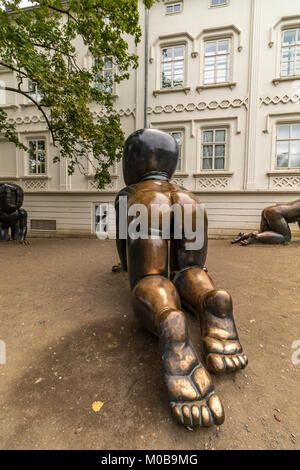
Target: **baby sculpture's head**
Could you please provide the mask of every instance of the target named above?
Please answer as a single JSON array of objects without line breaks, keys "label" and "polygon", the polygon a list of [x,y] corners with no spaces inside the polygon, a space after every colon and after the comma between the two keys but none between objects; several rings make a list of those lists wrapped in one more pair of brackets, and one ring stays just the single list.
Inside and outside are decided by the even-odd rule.
[{"label": "baby sculpture's head", "polygon": [[171,135],[161,131],[152,129],[138,130],[129,136],[125,144],[123,156],[123,173],[125,182],[127,186],[137,183],[148,178],[155,179],[165,178],[170,180],[176,168],[179,156],[179,151],[178,146],[175,140]]},{"label": "baby sculpture's head", "polygon": [[24,194],[21,187],[13,184],[4,183],[0,185],[0,210],[8,214],[11,214],[20,209],[23,203]]}]

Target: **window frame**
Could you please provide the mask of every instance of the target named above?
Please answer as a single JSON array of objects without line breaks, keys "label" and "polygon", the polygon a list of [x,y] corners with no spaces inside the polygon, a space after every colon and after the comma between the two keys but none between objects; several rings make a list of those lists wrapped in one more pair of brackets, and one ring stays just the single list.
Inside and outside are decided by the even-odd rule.
[{"label": "window frame", "polygon": [[[176,1],[172,2],[169,2],[165,4],[165,15],[169,16],[170,15],[178,14],[182,13],[183,9],[183,1]],[[167,11],[169,7],[173,6],[174,8],[176,5],[180,5],[180,9],[179,11],[175,11],[169,12]]]},{"label": "window frame", "polygon": [[38,161],[38,146],[39,142],[44,142],[44,151],[45,155],[44,168],[44,172],[31,172],[30,164],[32,157],[29,152],[29,151],[26,152],[27,156],[26,167],[27,169],[26,174],[31,177],[42,177],[47,176],[48,172],[48,153],[47,138],[44,136],[35,136],[31,137],[28,137],[27,140],[28,147],[30,147],[30,142],[35,142],[36,146],[35,154],[36,168],[37,170],[39,166],[37,163]]},{"label": "window frame", "polygon": [[[232,72],[232,64],[233,62],[232,57],[233,45],[232,36],[225,35],[227,36],[215,37],[211,38],[207,37],[203,39],[203,61],[202,63],[203,67],[202,80],[203,86],[220,86],[230,84],[231,80]],[[226,54],[219,54],[222,55],[226,55],[228,59],[227,66],[227,80],[218,82],[216,81],[217,75],[217,60],[215,60],[214,75],[214,82],[207,83],[205,80],[205,71],[206,73],[205,62],[206,58],[213,57],[217,58],[218,56],[217,51],[215,55],[206,56],[206,44],[216,42],[217,48],[219,41],[227,40],[229,44],[228,51]]]},{"label": "window frame", "polygon": [[[225,2],[221,3],[213,4],[213,0],[209,0],[209,8],[216,8],[225,7],[229,5],[230,0],[225,0]],[[216,1],[220,1],[222,0],[218,0]]]},{"label": "window frame", "polygon": [[[186,82],[186,43],[184,42],[175,42],[177,43],[163,45],[163,43],[160,47],[160,59],[159,82],[159,89],[162,90],[180,90],[185,88]],[[183,59],[178,59],[178,62],[182,60],[183,62],[183,78],[182,85],[180,86],[173,86],[174,75],[174,71],[173,64],[177,61],[173,59],[174,55],[174,49],[177,47],[182,47],[183,49]],[[172,85],[171,87],[164,87],[162,86],[162,82],[163,64],[169,62],[172,64],[172,69],[171,73],[172,73],[171,77]],[[163,61],[162,58],[162,53],[163,49],[169,49],[171,48],[172,50],[172,57],[171,61]]]},{"label": "window frame", "polygon": [[181,128],[179,129],[173,129],[165,130],[165,129],[162,131],[166,132],[171,135],[176,140],[174,136],[173,134],[181,134],[181,144],[178,149],[180,149],[178,163],[180,160],[181,166],[179,170],[178,168],[178,164],[177,166],[174,174],[183,174],[184,172],[185,166],[184,162],[185,162],[184,154],[185,144],[185,130]]},{"label": "window frame", "polygon": [[[104,78],[105,78],[105,72],[110,71],[111,71],[112,76],[112,80],[110,85],[110,89],[109,93],[114,96],[115,86],[115,82],[114,78],[115,68],[112,57],[106,55],[103,59],[104,62],[103,67],[98,73]],[[104,83],[97,82],[97,75],[99,75],[95,73],[94,76],[94,86],[97,90],[102,91],[104,90],[102,89],[107,87],[108,86]],[[107,68],[105,68],[105,62],[108,58],[111,62],[111,67]],[[95,58],[94,59],[94,64],[95,66],[95,62],[99,59]]]},{"label": "window frame", "polygon": [[[38,103],[39,103],[42,101],[43,97],[42,93],[39,90],[39,88],[38,83],[34,82],[33,80],[29,78],[28,81],[28,90],[27,94],[32,98]],[[32,90],[30,90],[30,89],[32,85],[34,89]],[[32,103],[30,99],[28,100]]]},{"label": "window frame", "polygon": [[[200,159],[200,172],[222,172],[226,171],[228,166],[229,152],[229,130],[228,126],[223,126],[222,125],[218,126],[203,127],[201,128]],[[208,145],[212,145],[213,147],[212,158],[211,156],[212,162],[212,168],[203,168],[204,158],[209,158],[204,156],[204,146]],[[221,141],[219,142],[215,141],[215,131],[225,131],[225,141]],[[224,156],[215,156],[215,149],[216,145],[224,145],[225,147]],[[209,132],[213,132],[213,142],[204,142],[204,132]],[[215,158],[224,158],[224,168],[215,168]]]},{"label": "window frame", "polygon": [[[106,233],[108,238],[109,234],[109,207],[110,203],[108,202],[100,202],[98,203],[94,203],[93,206],[93,233],[98,233],[97,230],[97,225],[103,223],[101,220],[101,218],[97,224],[97,208],[106,206],[106,214],[106,219],[104,223],[106,225],[106,229],[102,232],[99,233]],[[105,214],[99,214],[100,217],[105,215]]]},{"label": "window frame", "polygon": [[[296,55],[297,47],[298,47],[300,52],[300,26],[296,27],[298,26],[293,27],[289,26],[291,27],[284,27],[281,31],[280,57],[280,67],[279,74],[280,78],[284,79],[286,78],[300,76],[300,69],[298,73],[296,73]],[[282,72],[283,56],[283,50],[291,47],[295,48],[294,49],[293,68],[293,73],[284,75]],[[296,36],[295,41],[292,45],[284,45],[284,34],[288,31],[294,31],[296,32]],[[300,61],[300,55],[299,57],[299,63]],[[299,40],[297,39],[298,37],[299,35]]]},{"label": "window frame", "polygon": [[[299,162],[299,166],[290,166],[291,152],[291,142],[298,141],[300,142],[300,137],[298,138],[292,138],[291,135],[291,129],[293,125],[295,125],[300,126],[300,122],[298,121],[292,121],[294,122],[288,121],[290,122],[277,122],[275,126],[275,150],[274,169],[277,171],[286,171],[291,172],[296,171],[300,169],[300,164]],[[279,142],[288,142],[288,166],[278,166],[278,154],[277,143]],[[287,139],[279,139],[278,136],[278,131],[279,127],[283,127],[284,126],[289,126],[289,138]]]}]

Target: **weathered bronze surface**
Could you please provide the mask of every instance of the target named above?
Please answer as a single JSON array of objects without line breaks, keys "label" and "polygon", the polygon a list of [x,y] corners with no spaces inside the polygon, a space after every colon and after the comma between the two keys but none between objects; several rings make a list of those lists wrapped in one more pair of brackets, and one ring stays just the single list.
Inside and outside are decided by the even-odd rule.
[{"label": "weathered bronze surface", "polygon": [[[209,374],[197,355],[190,338],[186,317],[182,309],[182,305],[199,316],[205,364],[212,373],[219,374],[233,372],[243,368],[247,365],[247,359],[240,344],[232,312],[232,301],[230,296],[225,290],[216,290],[205,266],[207,251],[207,217],[204,218],[204,227],[198,228],[205,231],[205,239],[203,247],[199,250],[186,250],[186,238],[174,239],[174,225],[168,240],[162,237],[161,218],[159,228],[153,234],[150,215],[154,204],[162,204],[164,209],[171,217],[171,227],[174,220],[169,208],[176,202],[182,209],[183,215],[187,204],[192,208],[194,226],[195,210],[198,201],[196,196],[184,189],[169,181],[176,167],[178,158],[178,149],[175,140],[168,134],[154,130],[140,130],[129,136],[125,146],[123,161],[124,178],[128,186],[119,193],[116,199],[117,225],[117,247],[121,262],[121,269],[128,271],[134,311],[141,323],[159,338],[164,375],[173,414],[176,420],[185,426],[196,427],[224,423],[224,411],[222,403],[215,391]],[[147,208],[149,216],[149,237],[145,239],[119,239],[119,198],[126,195],[128,199],[128,211],[133,204],[143,204]],[[135,218],[128,215],[128,225]]]},{"label": "weathered bronze surface", "polygon": [[261,220],[260,231],[244,233],[240,232],[236,238],[231,243],[239,243],[244,246],[255,243],[274,244],[279,244],[291,241],[291,233],[289,223],[293,223],[297,222],[300,229],[300,199],[287,204],[280,204],[268,207],[263,210],[261,216]]},{"label": "weathered bronze surface", "polygon": [[23,203],[24,194],[22,188],[14,184],[0,183],[0,241],[5,241],[16,240],[20,243],[26,243],[27,227],[27,213],[24,209],[20,209]]}]

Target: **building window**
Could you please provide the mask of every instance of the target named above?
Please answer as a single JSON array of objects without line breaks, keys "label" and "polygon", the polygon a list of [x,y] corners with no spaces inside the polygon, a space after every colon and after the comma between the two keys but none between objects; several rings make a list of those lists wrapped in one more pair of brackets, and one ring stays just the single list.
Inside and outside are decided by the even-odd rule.
[{"label": "building window", "polygon": [[219,39],[221,40],[207,41],[205,43],[205,48],[204,71],[204,84],[213,84],[227,82],[229,81],[229,74],[230,52],[230,39]]},{"label": "building window", "polygon": [[173,137],[176,141],[178,145],[179,151],[179,156],[176,172],[182,172],[183,170],[183,132],[181,131],[173,131],[168,133],[173,136]]},{"label": "building window", "polygon": [[176,2],[178,3],[174,3],[166,5],[166,14],[170,14],[179,13],[182,11],[182,2]]},{"label": "building window", "polygon": [[41,140],[29,140],[29,173],[33,175],[36,174],[46,174],[46,144],[45,140],[39,139]]},{"label": "building window", "polygon": [[[95,75],[95,86],[98,90],[107,92],[112,94],[113,90],[113,65],[112,58],[108,57],[105,57],[103,66],[102,70],[97,72]],[[95,65],[97,68],[99,62],[97,58],[95,61]]]},{"label": "building window", "polygon": [[225,170],[225,164],[227,141],[227,129],[209,129],[207,130],[203,130],[202,137],[202,170]]},{"label": "building window", "polygon": [[104,203],[100,204],[96,204],[94,207],[94,229],[95,233],[108,233],[108,229],[109,209],[109,204],[107,203]]},{"label": "building window", "polygon": [[42,94],[40,90],[39,89],[38,84],[30,79],[28,81],[28,95],[37,102],[40,102],[42,99]]},{"label": "building window", "polygon": [[276,168],[300,168],[300,124],[288,124],[286,125],[281,125],[277,126],[276,158]]},{"label": "building window", "polygon": [[161,65],[161,88],[172,88],[183,87],[184,81],[184,48],[183,44],[178,46],[162,48]]},{"label": "building window", "polygon": [[282,41],[281,64],[281,76],[285,76],[296,75],[300,74],[300,28],[296,29],[286,30],[282,32]]},{"label": "building window", "polygon": [[210,6],[213,7],[226,5],[228,2],[228,0],[210,0]]}]

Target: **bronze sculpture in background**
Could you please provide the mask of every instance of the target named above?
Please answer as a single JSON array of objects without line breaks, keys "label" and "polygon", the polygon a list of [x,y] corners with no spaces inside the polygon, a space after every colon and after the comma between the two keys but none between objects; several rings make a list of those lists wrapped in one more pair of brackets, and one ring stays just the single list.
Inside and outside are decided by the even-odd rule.
[{"label": "bronze sculpture in background", "polygon": [[152,208],[157,203],[171,218],[171,228],[175,215],[170,212],[172,204],[178,204],[184,212],[190,206],[194,224],[196,206],[198,201],[195,195],[170,182],[178,162],[178,147],[173,137],[163,132],[149,129],[135,132],[126,141],[123,158],[123,170],[126,187],[116,197],[117,229],[117,247],[123,270],[128,271],[132,295],[133,308],[140,322],[159,338],[165,380],[174,417],[183,425],[192,427],[207,426],[224,423],[224,410],[220,399],[216,393],[210,376],[205,367],[199,359],[190,338],[186,317],[182,309],[182,305],[199,316],[205,362],[208,369],[215,374],[233,372],[247,366],[247,358],[243,352],[238,336],[233,316],[231,295],[223,290],[216,290],[205,266],[207,251],[207,218],[205,213],[204,222],[204,244],[200,250],[187,250],[187,238],[174,239],[174,224],[168,241],[162,236],[161,217],[158,228],[149,226],[149,236],[135,239],[128,236],[127,240],[120,237],[120,205],[121,197],[127,197],[126,228],[136,217],[130,214],[130,209],[135,203],[147,208],[150,222]]},{"label": "bronze sculpture in background", "polygon": [[27,226],[27,212],[23,209],[21,207],[23,203],[24,195],[22,188],[18,185],[7,183],[0,183],[0,241],[4,241],[17,240],[19,243],[26,244]]},{"label": "bronze sculpture in background", "polygon": [[245,233],[240,232],[236,239],[232,240],[232,243],[239,243],[244,246],[255,243],[274,244],[279,244],[291,242],[291,233],[289,223],[293,223],[297,222],[300,229],[300,200],[297,200],[290,203],[284,204],[280,204],[268,207],[263,210],[261,216],[261,220],[260,231],[257,231]]}]

